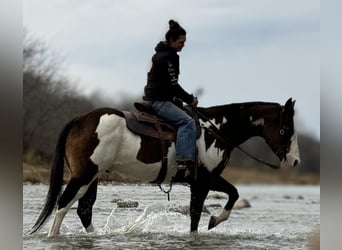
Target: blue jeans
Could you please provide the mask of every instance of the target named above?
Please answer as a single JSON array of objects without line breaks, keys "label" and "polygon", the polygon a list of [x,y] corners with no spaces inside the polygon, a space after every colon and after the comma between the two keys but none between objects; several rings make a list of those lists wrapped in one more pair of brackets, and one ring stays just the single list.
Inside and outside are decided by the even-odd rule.
[{"label": "blue jeans", "polygon": [[191,117],[183,110],[170,101],[152,101],[151,105],[153,109],[157,115],[169,122],[173,125],[177,127],[176,154],[176,161],[195,161],[196,157],[196,125],[194,119]]}]

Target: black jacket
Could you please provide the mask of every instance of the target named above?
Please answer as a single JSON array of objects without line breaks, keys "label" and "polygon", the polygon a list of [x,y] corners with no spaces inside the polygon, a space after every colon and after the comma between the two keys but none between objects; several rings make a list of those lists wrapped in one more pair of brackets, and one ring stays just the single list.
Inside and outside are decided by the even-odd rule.
[{"label": "black jacket", "polygon": [[193,101],[193,96],[188,93],[178,84],[179,68],[179,57],[176,51],[165,42],[159,42],[155,49],[156,53],[152,56],[152,66],[149,72],[148,71],[147,83],[144,89],[144,95],[143,99],[147,101],[159,100],[160,101],[174,101],[175,96],[176,97],[189,104]]}]

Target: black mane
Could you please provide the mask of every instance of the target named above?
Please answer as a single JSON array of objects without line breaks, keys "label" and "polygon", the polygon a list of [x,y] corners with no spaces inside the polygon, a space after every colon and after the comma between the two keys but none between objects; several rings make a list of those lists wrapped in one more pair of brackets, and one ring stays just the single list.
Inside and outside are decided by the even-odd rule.
[{"label": "black mane", "polygon": [[234,103],[223,105],[214,106],[205,108],[206,107],[198,107],[198,110],[209,119],[215,119],[215,123],[221,123],[224,117],[232,119],[241,118],[245,118],[245,116],[255,116],[257,117],[261,115],[268,117],[278,113],[274,110],[281,110],[283,106],[278,103],[270,102],[262,102],[250,102]]}]

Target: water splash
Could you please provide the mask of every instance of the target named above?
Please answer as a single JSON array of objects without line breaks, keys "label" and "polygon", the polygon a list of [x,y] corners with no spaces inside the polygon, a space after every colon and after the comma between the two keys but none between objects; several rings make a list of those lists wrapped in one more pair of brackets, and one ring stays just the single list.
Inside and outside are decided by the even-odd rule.
[{"label": "water splash", "polygon": [[[182,187],[175,186],[174,189],[177,194],[177,199],[167,202],[164,196],[155,192],[155,187],[126,186],[115,186],[115,190],[125,197],[129,195],[134,200],[139,200],[139,208],[120,208],[108,202],[108,197],[112,195],[114,187],[108,186],[98,186],[102,189],[98,199],[99,205],[95,206],[93,211],[95,232],[89,234],[82,231],[83,227],[75,211],[66,216],[61,228],[61,235],[51,238],[46,238],[51,221],[44,226],[41,231],[36,234],[23,237],[23,249],[31,250],[52,249],[153,249],[195,249],[308,249],[307,238],[312,231],[312,225],[319,223],[319,202],[312,203],[311,200],[319,200],[319,187],[311,187],[265,186],[246,186],[240,187],[241,193],[248,197],[259,197],[253,199],[253,205],[251,209],[236,210],[232,213],[231,218],[208,232],[207,227],[210,214],[202,213],[198,235],[189,234],[190,224],[190,219],[188,211],[189,195],[188,190],[183,191]],[[24,231],[32,226],[32,216],[35,216],[39,208],[40,200],[33,208],[31,200],[40,199],[47,190],[43,189],[41,193],[36,191],[36,186],[24,186],[24,190],[23,223]],[[216,215],[221,212],[222,208],[208,206],[209,212]],[[303,195],[305,200],[291,199],[283,199],[285,194],[296,198],[298,194]],[[33,196],[26,196],[29,192]]]},{"label": "water splash", "polygon": [[110,233],[110,232],[114,226],[114,222],[115,222],[114,218],[114,214],[116,210],[117,206],[114,206],[114,207],[111,212],[106,221],[106,223],[102,231],[104,235],[105,234]]},{"label": "water splash", "polygon": [[[146,207],[141,215],[140,215],[133,221],[128,224],[126,228],[126,233],[161,233],[166,231],[169,232],[178,232],[182,231],[181,222],[186,221],[185,216],[181,214],[176,212],[172,212],[168,211],[167,207],[159,204],[154,204]],[[184,228],[183,226],[183,230],[187,230]]]}]

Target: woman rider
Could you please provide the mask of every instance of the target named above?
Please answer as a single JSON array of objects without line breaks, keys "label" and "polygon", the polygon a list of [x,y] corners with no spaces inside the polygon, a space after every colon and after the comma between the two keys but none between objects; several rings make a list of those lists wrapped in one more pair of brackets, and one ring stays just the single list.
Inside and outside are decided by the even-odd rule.
[{"label": "woman rider", "polygon": [[186,168],[190,168],[194,166],[196,158],[196,125],[194,120],[181,108],[177,104],[178,100],[194,106],[198,105],[198,99],[184,90],[178,83],[179,69],[179,57],[177,53],[181,51],[184,46],[186,39],[186,32],[175,20],[169,20],[169,29],[165,35],[165,41],[159,42],[155,48],[155,53],[152,58],[152,66],[148,74],[147,83],[144,89],[144,95],[143,99],[150,102],[152,108],[156,114],[177,127],[176,154],[176,159],[178,167],[181,172],[185,172]]}]

